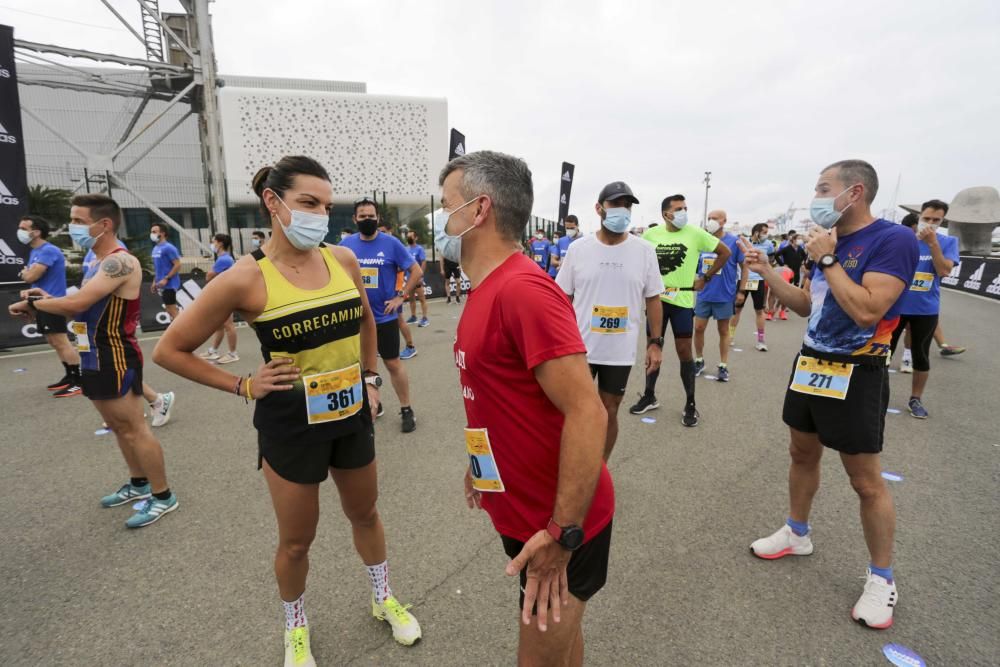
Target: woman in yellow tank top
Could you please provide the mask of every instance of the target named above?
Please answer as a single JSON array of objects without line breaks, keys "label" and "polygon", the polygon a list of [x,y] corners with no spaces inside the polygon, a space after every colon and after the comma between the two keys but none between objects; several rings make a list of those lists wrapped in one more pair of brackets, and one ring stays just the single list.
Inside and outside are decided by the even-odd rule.
[{"label": "woman in yellow tank top", "polygon": [[[314,666],[303,602],[309,551],[319,519],[318,484],[332,475],[353,531],[355,546],[366,566],[372,586],[371,614],[391,625],[395,640],[410,646],[422,636],[418,622],[393,595],[389,587],[384,530],[375,504],[378,492],[374,450],[373,407],[378,405],[381,379],[376,372],[376,330],[356,258],[348,248],[325,245],[333,188],[326,170],[311,158],[293,155],[259,171],[252,184],[273,227],[267,243],[215,278],[170,326],[155,348],[154,362],[188,379],[255,401],[254,424],[258,431],[258,466],[264,470],[278,522],[279,542],[275,559],[275,573],[286,616],[285,666]],[[251,324],[260,342],[265,361],[252,376],[239,377],[198,357],[195,352],[234,311]]]}]

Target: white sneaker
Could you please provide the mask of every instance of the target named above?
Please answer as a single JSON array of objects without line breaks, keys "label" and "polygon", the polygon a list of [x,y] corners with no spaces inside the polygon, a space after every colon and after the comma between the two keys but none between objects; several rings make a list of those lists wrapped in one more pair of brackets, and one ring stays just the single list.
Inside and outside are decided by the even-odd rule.
[{"label": "white sneaker", "polygon": [[159,404],[160,408],[155,410],[153,416],[151,424],[154,427],[159,427],[164,425],[170,420],[175,400],[175,395],[173,391],[158,395]]},{"label": "white sneaker", "polygon": [[867,573],[864,591],[852,610],[852,618],[859,623],[873,629],[887,629],[893,624],[893,615],[894,607],[898,600],[897,590],[894,582],[889,582],[882,577],[872,573],[869,568]]},{"label": "white sneaker", "polygon": [[291,630],[286,629],[284,643],[285,652],[284,667],[316,667],[316,663],[311,652],[308,626],[304,626],[295,628]]},{"label": "white sneaker", "polygon": [[397,601],[395,597],[390,596],[381,604],[376,603],[373,595],[372,600],[372,614],[376,619],[388,622],[392,628],[394,640],[403,645],[410,646],[421,638],[421,627],[413,615],[408,612],[410,605],[403,605]]},{"label": "white sneaker", "polygon": [[220,357],[218,351],[213,348],[209,347],[207,350],[199,355],[200,358],[210,361],[218,360]]},{"label": "white sneaker", "polygon": [[768,351],[768,347],[764,341],[758,341],[755,346],[755,349],[759,351]]},{"label": "white sneaker", "polygon": [[235,352],[229,352],[219,357],[217,357],[216,362],[218,364],[227,364],[239,361],[239,355]]},{"label": "white sneaker", "polygon": [[912,361],[904,358],[901,363],[899,373],[912,374],[913,372]]},{"label": "white sneaker", "polygon": [[809,534],[802,536],[797,536],[786,523],[778,531],[767,537],[756,540],[750,546],[751,552],[757,557],[770,560],[780,558],[787,555],[807,556],[813,553],[813,546]]}]

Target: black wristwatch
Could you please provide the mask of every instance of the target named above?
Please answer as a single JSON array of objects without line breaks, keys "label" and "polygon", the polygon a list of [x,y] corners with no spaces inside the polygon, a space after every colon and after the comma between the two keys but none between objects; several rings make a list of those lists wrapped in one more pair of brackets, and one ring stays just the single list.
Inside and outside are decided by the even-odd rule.
[{"label": "black wristwatch", "polygon": [[664,337],[659,337],[657,338],[648,338],[647,346],[653,344],[658,346],[663,350],[664,342]]},{"label": "black wristwatch", "polygon": [[702,276],[703,281],[707,283],[708,282],[709,282],[714,275],[715,274],[709,275],[707,274]]},{"label": "black wristwatch", "polygon": [[835,254],[829,253],[820,257],[817,263],[821,270],[824,270],[831,267],[840,261]]},{"label": "black wristwatch", "polygon": [[571,525],[563,527],[558,525],[551,517],[546,529],[549,533],[558,544],[569,551],[575,551],[583,544],[584,534],[582,528],[576,525]]},{"label": "black wristwatch", "polygon": [[36,307],[35,302],[43,299],[43,296],[33,295],[26,298],[27,305],[34,311],[38,312]]},{"label": "black wristwatch", "polygon": [[381,376],[377,373],[373,371],[365,371],[364,378],[364,382],[375,387],[375,388],[380,389],[383,383]]}]

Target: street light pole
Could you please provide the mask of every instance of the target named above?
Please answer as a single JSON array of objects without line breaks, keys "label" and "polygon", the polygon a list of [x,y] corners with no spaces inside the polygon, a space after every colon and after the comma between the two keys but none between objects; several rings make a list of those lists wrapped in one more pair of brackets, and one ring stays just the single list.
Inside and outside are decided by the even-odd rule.
[{"label": "street light pole", "polygon": [[708,201],[708,196],[710,187],[711,175],[712,171],[705,171],[705,177],[703,181],[705,185],[705,195],[702,226],[704,228],[707,223]]}]

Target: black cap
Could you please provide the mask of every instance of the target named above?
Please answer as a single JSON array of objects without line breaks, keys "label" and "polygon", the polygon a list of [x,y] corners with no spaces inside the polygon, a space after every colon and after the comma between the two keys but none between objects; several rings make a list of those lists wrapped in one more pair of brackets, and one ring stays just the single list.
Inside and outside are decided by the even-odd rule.
[{"label": "black cap", "polygon": [[607,184],[601,191],[598,200],[598,204],[605,201],[614,200],[623,197],[627,197],[631,199],[632,203],[639,204],[639,200],[634,195],[628,185],[621,181],[617,181]]}]

